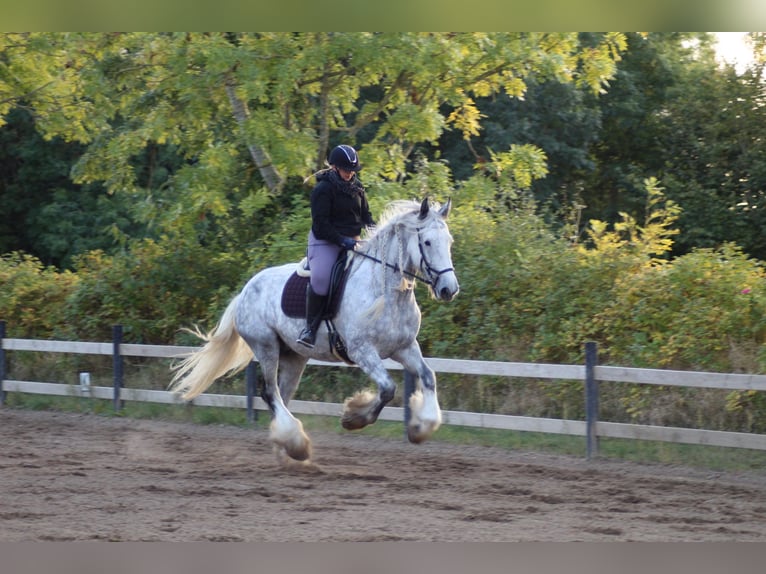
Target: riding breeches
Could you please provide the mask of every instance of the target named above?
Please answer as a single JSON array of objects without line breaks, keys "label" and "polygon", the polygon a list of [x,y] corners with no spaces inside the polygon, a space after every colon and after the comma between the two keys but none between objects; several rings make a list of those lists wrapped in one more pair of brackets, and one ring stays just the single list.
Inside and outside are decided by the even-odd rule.
[{"label": "riding breeches", "polygon": [[308,247],[307,253],[311,275],[310,276],[310,283],[313,291],[318,295],[324,296],[328,294],[333,266],[337,259],[342,248],[331,242],[314,238],[313,232],[309,232]]}]

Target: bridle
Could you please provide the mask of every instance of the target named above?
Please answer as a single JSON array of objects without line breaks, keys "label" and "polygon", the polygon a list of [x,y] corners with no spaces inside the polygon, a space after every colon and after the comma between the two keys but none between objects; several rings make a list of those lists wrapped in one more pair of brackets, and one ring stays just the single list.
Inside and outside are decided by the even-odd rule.
[{"label": "bridle", "polygon": [[420,233],[423,228],[418,228],[418,245],[421,257],[420,268],[429,277],[430,281],[426,282],[430,286],[434,288],[439,278],[442,274],[454,271],[453,267],[445,268],[441,270],[434,269],[429,263],[424,252]]},{"label": "bridle", "polygon": [[366,253],[358,251],[352,251],[356,255],[360,255],[375,262],[427,285],[434,289],[441,275],[455,270],[452,266],[441,270],[434,269],[429,263],[424,252],[421,234],[422,228],[417,228],[418,236],[418,245],[421,258],[419,269],[428,277],[427,279],[419,275],[400,268],[398,264],[392,264],[379,259]]}]

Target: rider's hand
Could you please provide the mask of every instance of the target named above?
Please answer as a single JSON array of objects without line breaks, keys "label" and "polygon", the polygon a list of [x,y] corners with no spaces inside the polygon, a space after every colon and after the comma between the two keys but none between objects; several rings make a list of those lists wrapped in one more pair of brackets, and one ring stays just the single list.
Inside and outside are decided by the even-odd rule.
[{"label": "rider's hand", "polygon": [[342,241],[342,247],[347,250],[354,250],[354,249],[356,245],[356,241],[355,240],[351,238],[345,237]]}]

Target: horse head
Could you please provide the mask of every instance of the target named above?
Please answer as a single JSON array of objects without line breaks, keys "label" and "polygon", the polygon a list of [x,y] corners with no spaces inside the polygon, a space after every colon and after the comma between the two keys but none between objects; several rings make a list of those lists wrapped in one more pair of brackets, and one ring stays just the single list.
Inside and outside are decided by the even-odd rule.
[{"label": "horse head", "polygon": [[417,232],[419,268],[428,281],[431,293],[437,300],[446,301],[452,301],[459,291],[459,284],[452,264],[451,249],[453,239],[447,227],[446,220],[451,210],[451,198],[437,210],[433,210],[427,196],[421,203],[418,218]]}]

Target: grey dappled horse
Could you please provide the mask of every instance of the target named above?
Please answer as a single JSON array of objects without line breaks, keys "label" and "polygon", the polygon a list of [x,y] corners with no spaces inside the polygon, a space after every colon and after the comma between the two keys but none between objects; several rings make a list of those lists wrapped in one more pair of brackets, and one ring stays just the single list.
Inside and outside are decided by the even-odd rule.
[{"label": "grey dappled horse", "polygon": [[[425,363],[416,337],[420,328],[421,314],[414,295],[415,280],[424,282],[436,300],[451,301],[460,289],[451,259],[452,238],[446,223],[452,203],[430,205],[427,198],[421,202],[397,201],[389,204],[377,227],[353,255],[343,297],[333,322],[345,344],[348,356],[377,384],[377,391],[360,391],[346,400],[341,420],[345,429],[358,429],[375,422],[382,408],[394,398],[396,385],[384,367],[383,360],[391,357],[417,378],[418,384],[410,400],[411,416],[408,428],[409,441],[418,443],[428,438],[441,424],[434,371]],[[297,389],[308,359],[338,362],[327,343],[326,327],[320,327],[315,348],[309,349],[295,342],[306,320],[287,317],[280,307],[283,286],[296,269],[296,263],[265,269],[253,276],[228,306],[215,329],[206,335],[195,331],[205,342],[204,346],[178,364],[170,388],[189,400],[204,392],[218,377],[244,369],[255,356],[259,363],[265,382],[262,396],[272,415],[270,434],[280,456],[285,454],[296,460],[308,460],[311,455],[311,443],[300,422],[286,407]]]}]

